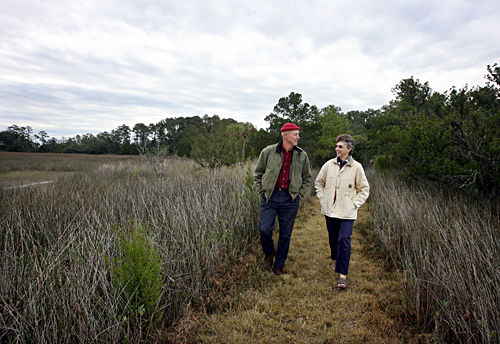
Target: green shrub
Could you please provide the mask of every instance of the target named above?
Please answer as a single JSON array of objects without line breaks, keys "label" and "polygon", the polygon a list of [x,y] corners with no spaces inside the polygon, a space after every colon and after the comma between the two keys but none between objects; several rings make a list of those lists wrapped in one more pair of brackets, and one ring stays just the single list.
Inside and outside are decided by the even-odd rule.
[{"label": "green shrub", "polygon": [[115,287],[122,291],[127,301],[127,307],[130,312],[148,316],[152,318],[157,317],[160,315],[156,308],[161,295],[162,283],[162,264],[160,256],[153,246],[148,241],[146,230],[141,226],[128,229],[119,228],[120,250],[120,256],[114,260],[114,264],[112,269],[113,283]]}]

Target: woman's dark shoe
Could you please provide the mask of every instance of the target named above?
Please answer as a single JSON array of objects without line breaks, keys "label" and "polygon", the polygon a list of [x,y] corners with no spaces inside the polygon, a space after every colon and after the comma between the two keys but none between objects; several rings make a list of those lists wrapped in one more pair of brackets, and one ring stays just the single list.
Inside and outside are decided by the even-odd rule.
[{"label": "woman's dark shoe", "polygon": [[339,289],[345,290],[348,286],[347,280],[344,278],[341,277],[337,280],[336,285]]}]

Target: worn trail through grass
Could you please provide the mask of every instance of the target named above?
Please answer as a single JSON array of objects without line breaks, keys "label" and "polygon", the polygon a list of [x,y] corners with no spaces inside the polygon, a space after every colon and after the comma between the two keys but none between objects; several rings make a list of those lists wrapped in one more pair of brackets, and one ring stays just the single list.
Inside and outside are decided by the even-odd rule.
[{"label": "worn trail through grass", "polygon": [[403,298],[400,277],[397,273],[386,271],[381,263],[366,253],[366,239],[358,229],[367,222],[367,206],[362,207],[354,228],[349,276],[349,289],[342,291],[337,289],[334,284],[338,276],[333,270],[329,256],[328,238],[324,218],[320,213],[318,203],[314,201],[301,208],[294,228],[288,260],[285,267],[286,274],[278,276],[264,270],[261,264],[262,257],[259,249],[254,250],[255,256],[247,256],[240,267],[218,282],[222,285],[220,291],[228,290],[225,296],[214,297],[212,310],[201,315],[194,313],[187,315],[177,326],[176,333],[171,333],[170,342],[220,343],[392,343],[409,342],[400,320],[403,313]]}]

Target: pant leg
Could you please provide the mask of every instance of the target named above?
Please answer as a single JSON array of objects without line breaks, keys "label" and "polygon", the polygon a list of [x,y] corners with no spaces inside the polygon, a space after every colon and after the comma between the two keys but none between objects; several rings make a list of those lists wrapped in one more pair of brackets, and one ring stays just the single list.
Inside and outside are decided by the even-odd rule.
[{"label": "pant leg", "polygon": [[276,192],[273,192],[271,198],[267,203],[264,195],[261,196],[260,214],[260,218],[258,226],[260,235],[260,239],[263,251],[267,255],[271,254],[274,250],[274,243],[272,238],[279,202],[277,202],[277,198]]},{"label": "pant leg", "polygon": [[335,218],[332,218],[325,215],[326,225],[328,233],[330,250],[331,252],[331,259],[336,262],[337,258],[338,239],[339,233],[339,219]]},{"label": "pant leg", "polygon": [[300,205],[300,197],[298,196],[293,200],[287,190],[280,192],[280,206],[278,210],[279,234],[274,266],[278,268],[283,269],[288,255],[291,237],[295,219]]},{"label": "pant leg", "polygon": [[351,237],[353,230],[353,226],[354,220],[339,219],[339,232],[338,236],[337,257],[335,272],[345,275],[348,275],[348,271],[350,259],[351,251]]}]

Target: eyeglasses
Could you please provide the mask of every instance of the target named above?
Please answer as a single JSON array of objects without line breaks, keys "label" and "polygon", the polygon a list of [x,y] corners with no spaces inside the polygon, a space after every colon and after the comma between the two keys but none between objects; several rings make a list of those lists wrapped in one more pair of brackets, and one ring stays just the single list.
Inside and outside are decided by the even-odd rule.
[{"label": "eyeglasses", "polygon": [[336,145],[335,148],[340,148],[341,149],[345,147],[341,145],[340,145]]}]

